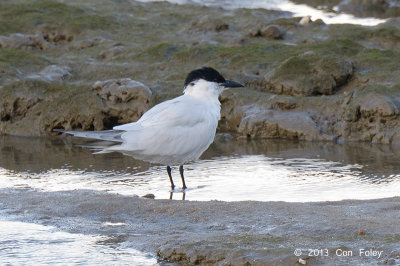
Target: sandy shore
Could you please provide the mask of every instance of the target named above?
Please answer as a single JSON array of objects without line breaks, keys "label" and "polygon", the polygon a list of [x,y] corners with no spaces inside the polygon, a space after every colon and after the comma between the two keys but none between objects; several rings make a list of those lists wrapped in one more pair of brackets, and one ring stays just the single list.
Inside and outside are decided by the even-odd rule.
[{"label": "sandy shore", "polygon": [[[215,263],[223,265],[293,265],[305,261],[307,265],[358,264],[398,264],[400,260],[400,211],[400,197],[376,200],[309,203],[263,202],[222,202],[218,201],[200,202],[173,200],[155,200],[84,190],[57,192],[43,192],[25,189],[2,189],[0,193],[0,208],[15,220],[55,226],[61,230],[74,233],[104,235],[117,245],[122,244],[156,255],[161,259],[182,264],[202,264]],[[295,256],[294,251],[302,255]]]}]

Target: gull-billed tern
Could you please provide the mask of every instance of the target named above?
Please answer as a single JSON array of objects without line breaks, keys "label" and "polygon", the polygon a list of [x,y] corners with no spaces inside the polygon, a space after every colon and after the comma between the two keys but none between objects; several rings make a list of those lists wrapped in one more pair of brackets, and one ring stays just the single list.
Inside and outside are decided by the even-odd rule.
[{"label": "gull-billed tern", "polygon": [[220,118],[220,103],[218,97],[225,89],[232,87],[244,87],[240,83],[226,79],[217,71],[210,67],[205,67],[191,71],[185,79],[183,95],[156,105],[149,110],[136,122],[115,126],[112,130],[100,131],[75,131],[55,129],[55,131],[67,133],[79,137],[109,141],[117,144],[110,146],[101,147],[98,153],[119,152],[147,162],[167,165],[167,172],[170,179],[172,190],[175,186],[171,174],[171,165],[180,165],[179,169],[182,180],[183,189],[186,189],[183,164],[198,159],[201,155],[210,145],[214,139],[218,122]]}]

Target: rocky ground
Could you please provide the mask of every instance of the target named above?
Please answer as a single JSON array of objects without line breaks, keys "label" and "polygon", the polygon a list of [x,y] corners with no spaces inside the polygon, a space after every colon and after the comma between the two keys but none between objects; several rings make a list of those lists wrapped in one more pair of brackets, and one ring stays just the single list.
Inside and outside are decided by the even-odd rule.
[{"label": "rocky ground", "polygon": [[[320,20],[299,24],[300,18],[292,18],[288,13],[256,9],[252,10],[242,9],[232,10],[161,3],[148,3],[101,1],[70,1],[66,2],[46,1],[32,2],[20,0],[0,2],[0,95],[0,134],[37,136],[51,134],[53,128],[93,130],[107,129],[117,124],[138,120],[143,112],[158,102],[181,94],[184,77],[191,70],[205,65],[215,67],[227,77],[244,82],[247,88],[227,91],[221,96],[222,114],[219,131],[229,131],[238,136],[253,138],[259,137],[334,141],[338,142],[355,141],[400,145],[400,79],[398,62],[400,58],[400,24],[398,18],[390,18],[386,23],[373,27],[350,25],[327,25]],[[396,10],[394,6],[389,16],[394,16]]]}]

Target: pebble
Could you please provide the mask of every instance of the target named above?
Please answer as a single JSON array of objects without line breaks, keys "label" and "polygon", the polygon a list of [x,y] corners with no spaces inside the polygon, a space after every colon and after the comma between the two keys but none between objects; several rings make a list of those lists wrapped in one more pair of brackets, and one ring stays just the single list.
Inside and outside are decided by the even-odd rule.
[{"label": "pebble", "polygon": [[301,258],[299,258],[298,262],[303,265],[306,265],[307,262],[305,262],[307,261]]},{"label": "pebble", "polygon": [[155,195],[150,193],[148,194],[146,194],[142,196],[142,198],[155,199]]}]

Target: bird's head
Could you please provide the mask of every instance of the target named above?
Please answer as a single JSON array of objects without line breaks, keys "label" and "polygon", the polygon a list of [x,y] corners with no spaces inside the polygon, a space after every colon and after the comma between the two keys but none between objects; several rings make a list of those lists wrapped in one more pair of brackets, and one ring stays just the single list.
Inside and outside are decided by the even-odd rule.
[{"label": "bird's head", "polygon": [[194,70],[189,73],[185,80],[184,89],[184,94],[188,95],[199,96],[215,96],[217,97],[226,89],[234,87],[244,87],[243,85],[237,82],[225,79],[219,72],[214,69],[210,67],[202,67],[204,68]]}]

